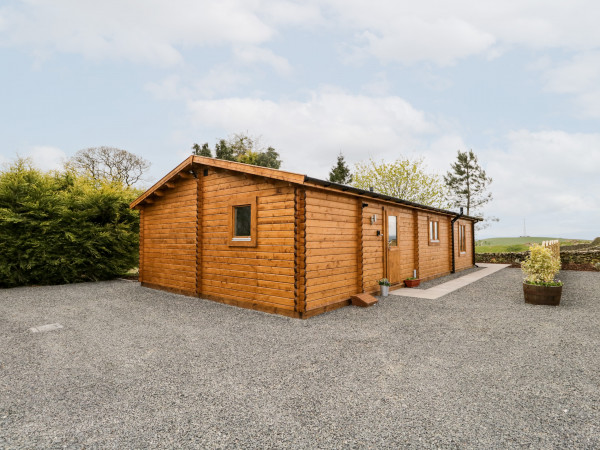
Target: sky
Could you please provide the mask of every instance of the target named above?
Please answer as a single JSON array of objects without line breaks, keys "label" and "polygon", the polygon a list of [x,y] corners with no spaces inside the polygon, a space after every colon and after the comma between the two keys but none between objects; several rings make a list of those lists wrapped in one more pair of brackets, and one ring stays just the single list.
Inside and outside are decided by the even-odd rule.
[{"label": "sky", "polygon": [[478,234],[478,238],[522,235],[525,220],[528,235],[594,239],[600,232],[600,4],[592,0],[475,0],[365,1],[351,0],[165,0],[0,0],[0,163],[7,164],[18,156],[31,157],[41,169],[54,169],[80,149],[99,146],[119,147],[146,158],[153,164],[145,182],[148,187],[190,154],[193,143],[213,143],[240,131],[257,137],[280,152],[283,169],[326,179],[340,151],[351,165],[369,159],[392,161],[398,158],[423,158],[430,173],[446,174],[458,151],[473,150],[492,181],[490,188],[494,199],[481,212],[501,219]]}]

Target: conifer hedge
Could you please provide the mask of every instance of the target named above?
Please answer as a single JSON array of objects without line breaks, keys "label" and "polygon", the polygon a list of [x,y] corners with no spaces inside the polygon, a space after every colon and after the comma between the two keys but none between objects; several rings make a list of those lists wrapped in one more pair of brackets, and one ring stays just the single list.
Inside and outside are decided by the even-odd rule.
[{"label": "conifer hedge", "polygon": [[27,285],[58,284],[111,279],[138,265],[139,219],[137,211],[130,210],[128,205],[140,192],[115,184],[102,183],[67,172],[42,172],[33,168],[25,160],[19,160],[6,170],[0,172],[0,288]]}]

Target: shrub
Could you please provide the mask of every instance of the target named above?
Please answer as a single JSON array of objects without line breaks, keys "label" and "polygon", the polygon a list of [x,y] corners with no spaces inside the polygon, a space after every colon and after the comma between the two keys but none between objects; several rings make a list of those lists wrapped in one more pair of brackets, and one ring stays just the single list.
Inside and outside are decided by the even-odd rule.
[{"label": "shrub", "polygon": [[530,249],[530,254],[521,265],[522,271],[526,275],[525,282],[529,284],[544,285],[561,285],[563,284],[554,280],[555,276],[559,272],[561,264],[559,258],[555,258],[551,250],[535,243]]},{"label": "shrub", "polygon": [[138,262],[139,230],[139,220],[138,213],[129,209],[129,203],[137,196],[138,192],[120,185],[98,182],[67,172],[46,173],[32,168],[27,161],[19,160],[0,175],[0,288],[36,284],[57,284],[109,279],[113,278],[136,266]]}]

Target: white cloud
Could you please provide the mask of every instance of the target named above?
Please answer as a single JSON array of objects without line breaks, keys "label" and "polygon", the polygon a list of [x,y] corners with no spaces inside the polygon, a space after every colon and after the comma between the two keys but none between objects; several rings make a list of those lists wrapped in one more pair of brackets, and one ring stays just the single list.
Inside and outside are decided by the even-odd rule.
[{"label": "white cloud", "polygon": [[65,152],[58,148],[50,146],[34,146],[26,151],[24,155],[25,157],[30,158],[34,166],[39,169],[46,171],[53,170],[57,170],[62,168],[67,157]]},{"label": "white cloud", "polygon": [[275,54],[270,50],[254,46],[246,46],[244,47],[239,47],[234,49],[234,53],[238,60],[249,64],[260,63],[265,63],[270,66],[278,72],[283,75],[289,74],[291,71],[291,66],[288,61],[284,58]]},{"label": "white cloud", "polygon": [[352,95],[334,88],[325,88],[313,93],[305,101],[283,100],[279,102],[252,98],[232,98],[190,101],[189,105],[196,127],[223,129],[225,134],[246,130],[251,134],[262,135],[265,144],[274,146],[281,153],[287,169],[322,177],[326,176],[338,152],[342,150],[348,162],[357,162],[372,157],[394,159],[403,154],[409,154],[422,146],[422,139],[436,131],[436,126],[426,118],[424,113],[416,109],[403,99],[392,96],[375,98],[361,95]]},{"label": "white cloud", "polygon": [[259,45],[270,39],[275,33],[275,29],[259,16],[263,2],[247,2],[240,0],[210,0],[199,2],[192,0],[175,0],[168,2],[160,0],[107,0],[100,2],[89,0],[76,1],[62,0],[40,0],[0,9],[0,23],[4,23],[4,29],[0,37],[0,43],[30,46],[36,51],[77,53],[94,60],[111,59],[126,59],[131,61],[164,65],[172,65],[182,62],[181,48],[192,46],[219,45]]},{"label": "white cloud", "polygon": [[523,130],[509,133],[504,149],[489,149],[482,155],[487,162],[486,171],[495,180],[490,187],[495,199],[488,209],[490,214],[504,218],[495,228],[498,234],[517,235],[521,232],[523,218],[527,219],[528,234],[532,235],[567,236],[592,236],[600,234],[597,224],[600,223],[600,178],[597,171],[600,166],[600,134],[568,133],[556,130],[536,132]]},{"label": "white cloud", "polygon": [[356,51],[362,55],[371,55],[383,61],[397,61],[410,64],[421,61],[429,61],[442,65],[452,64],[460,59],[475,55],[481,55],[493,58],[515,45],[538,50],[558,48],[574,51],[583,51],[600,46],[600,32],[595,15],[589,12],[598,10],[594,0],[580,0],[575,2],[545,2],[542,7],[537,0],[511,0],[499,2],[494,0],[461,0],[449,2],[444,0],[422,0],[418,2],[377,0],[366,2],[359,0],[326,0],[328,18],[340,27],[355,33],[359,41]]},{"label": "white cloud", "polygon": [[600,117],[600,52],[596,51],[576,55],[570,60],[559,63],[554,66],[544,68],[545,88],[548,91],[563,94],[573,94],[579,116]]}]

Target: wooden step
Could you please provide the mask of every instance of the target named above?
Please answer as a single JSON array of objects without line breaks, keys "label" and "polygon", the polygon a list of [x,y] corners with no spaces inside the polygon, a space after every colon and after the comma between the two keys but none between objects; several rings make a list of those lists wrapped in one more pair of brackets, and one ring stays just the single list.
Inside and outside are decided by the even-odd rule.
[{"label": "wooden step", "polygon": [[377,303],[378,301],[375,297],[371,295],[366,293],[361,293],[363,294],[357,294],[351,297],[352,305],[358,306],[361,307],[368,307],[373,305]]}]

